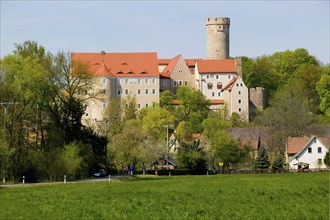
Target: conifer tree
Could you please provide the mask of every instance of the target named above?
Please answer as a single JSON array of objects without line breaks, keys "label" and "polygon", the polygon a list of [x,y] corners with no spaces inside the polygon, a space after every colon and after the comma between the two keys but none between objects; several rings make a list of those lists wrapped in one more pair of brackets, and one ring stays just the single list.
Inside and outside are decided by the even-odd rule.
[{"label": "conifer tree", "polygon": [[326,153],[325,157],[324,158],[324,163],[329,169],[330,165],[330,158],[329,149]]},{"label": "conifer tree", "polygon": [[270,164],[269,161],[268,154],[264,146],[261,146],[258,152],[258,153],[255,163],[255,169],[266,169],[268,168]]},{"label": "conifer tree", "polygon": [[272,169],[275,170],[279,170],[283,169],[284,161],[284,159],[283,154],[279,154],[275,160],[274,161],[272,165]]}]

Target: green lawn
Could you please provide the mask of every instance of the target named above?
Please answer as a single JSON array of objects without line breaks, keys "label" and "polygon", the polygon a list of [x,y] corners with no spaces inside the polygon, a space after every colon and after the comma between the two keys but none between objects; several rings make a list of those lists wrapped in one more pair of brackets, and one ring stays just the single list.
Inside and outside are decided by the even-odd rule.
[{"label": "green lawn", "polygon": [[167,177],[145,176],[138,176],[128,179],[116,180],[112,182],[83,183],[0,188],[0,219],[140,219],[270,219],[329,219],[329,173],[308,173],[296,174],[272,174],[254,175],[250,174],[197,176],[175,176]]}]

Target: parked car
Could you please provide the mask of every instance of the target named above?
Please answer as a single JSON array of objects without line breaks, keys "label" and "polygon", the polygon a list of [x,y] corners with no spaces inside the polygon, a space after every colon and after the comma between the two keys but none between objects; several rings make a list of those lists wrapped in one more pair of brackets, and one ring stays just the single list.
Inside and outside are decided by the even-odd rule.
[{"label": "parked car", "polygon": [[106,175],[106,170],[104,169],[100,169],[98,172],[94,173],[94,177],[102,177]]},{"label": "parked car", "polygon": [[218,174],[217,173],[217,171],[215,170],[209,170],[207,171],[208,175]]}]

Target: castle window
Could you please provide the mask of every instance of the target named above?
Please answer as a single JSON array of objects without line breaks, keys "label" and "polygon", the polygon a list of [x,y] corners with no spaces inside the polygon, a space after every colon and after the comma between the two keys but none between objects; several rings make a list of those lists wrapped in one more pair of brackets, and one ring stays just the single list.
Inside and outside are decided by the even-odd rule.
[{"label": "castle window", "polygon": [[139,88],[137,91],[138,96],[139,95],[141,94],[141,90]]},{"label": "castle window", "polygon": [[179,80],[179,86],[182,86],[182,82],[183,81]]},{"label": "castle window", "polygon": [[88,116],[89,115],[87,111],[85,114],[85,116]]},{"label": "castle window", "polygon": [[140,79],[138,79],[138,84],[140,84]]},{"label": "castle window", "polygon": [[139,105],[138,103],[138,109],[142,108],[141,107],[140,103]]},{"label": "castle window", "polygon": [[312,153],[312,148],[310,146],[308,149],[308,153]]},{"label": "castle window", "polygon": [[103,103],[103,109],[107,108],[106,107],[106,103]]},{"label": "castle window", "polygon": [[125,94],[128,95],[128,89],[125,89]]},{"label": "castle window", "polygon": [[241,91],[238,91],[238,95],[241,95]]},{"label": "castle window", "polygon": [[213,91],[212,93],[212,97],[214,97],[215,93]]},{"label": "castle window", "polygon": [[145,79],[145,84],[148,84],[148,79]]},{"label": "castle window", "polygon": [[238,108],[238,112],[241,112],[242,111],[241,108]]},{"label": "castle window", "polygon": [[322,148],[320,147],[318,147],[318,153],[322,153]]},{"label": "castle window", "polygon": [[218,96],[221,97],[221,92],[218,92]]},{"label": "castle window", "polygon": [[219,82],[217,84],[217,89],[222,89],[222,84],[223,83]]},{"label": "castle window", "polygon": [[148,89],[145,89],[145,94],[148,95]]},{"label": "castle window", "polygon": [[106,79],[103,79],[102,81],[103,85],[106,84]]},{"label": "castle window", "polygon": [[243,85],[241,82],[240,86],[242,87]]},{"label": "castle window", "polygon": [[156,94],[156,90],[154,89],[152,89],[152,94],[155,95]]},{"label": "castle window", "polygon": [[156,82],[156,80],[154,79],[152,79],[152,84],[155,84]]},{"label": "castle window", "polygon": [[148,103],[146,103],[146,107],[148,107]]},{"label": "castle window", "polygon": [[217,79],[219,79],[219,75],[217,73],[216,78]]},{"label": "castle window", "polygon": [[213,85],[210,81],[207,85],[208,90],[209,89],[212,89]]},{"label": "castle window", "polygon": [[184,83],[185,86],[189,85],[188,84],[187,80],[185,80]]},{"label": "castle window", "polygon": [[208,80],[210,76],[209,75],[208,73],[206,76],[206,77]]},{"label": "castle window", "polygon": [[117,95],[121,95],[121,89],[117,89]]},{"label": "castle window", "polygon": [[177,81],[174,80],[173,82],[173,86],[176,87],[177,85]]},{"label": "castle window", "polygon": [[228,79],[231,79],[231,75],[228,75]]},{"label": "castle window", "polygon": [[241,104],[241,99],[240,100],[239,98],[238,103]]},{"label": "castle window", "polygon": [[126,78],[125,83],[127,86],[129,83],[128,84],[129,80],[127,79]]}]

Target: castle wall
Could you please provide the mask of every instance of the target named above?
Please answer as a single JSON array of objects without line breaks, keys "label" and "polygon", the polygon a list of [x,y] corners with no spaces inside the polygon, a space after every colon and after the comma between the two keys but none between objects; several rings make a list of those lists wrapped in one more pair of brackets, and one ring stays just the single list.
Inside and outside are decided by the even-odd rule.
[{"label": "castle wall", "polygon": [[254,88],[250,88],[249,93],[249,99],[251,103],[255,108],[257,110],[264,110],[266,106],[265,91],[265,89],[261,87],[258,87]]}]

